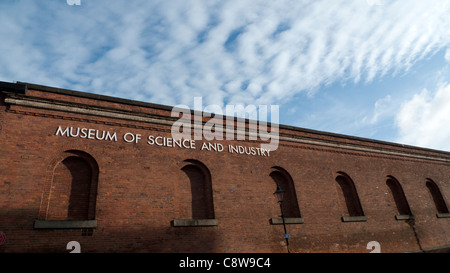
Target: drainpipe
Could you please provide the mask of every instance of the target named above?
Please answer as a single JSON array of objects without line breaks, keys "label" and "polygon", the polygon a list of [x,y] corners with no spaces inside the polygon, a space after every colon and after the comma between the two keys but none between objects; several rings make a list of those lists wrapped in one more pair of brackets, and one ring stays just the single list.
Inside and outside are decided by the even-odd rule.
[{"label": "drainpipe", "polygon": [[420,250],[420,252],[424,252],[423,251],[417,232],[415,226],[415,219],[413,215],[411,215],[411,217],[407,222],[411,227],[413,231],[415,237]]}]

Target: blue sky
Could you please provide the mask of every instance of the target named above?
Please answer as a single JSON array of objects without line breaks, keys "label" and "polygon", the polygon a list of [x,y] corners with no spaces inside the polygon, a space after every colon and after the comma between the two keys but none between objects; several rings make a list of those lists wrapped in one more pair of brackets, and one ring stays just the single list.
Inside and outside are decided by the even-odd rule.
[{"label": "blue sky", "polygon": [[255,0],[203,1],[197,0],[134,1],[80,0],[80,5],[68,5],[66,0],[41,1],[29,0],[1,0],[0,5],[0,80],[10,82],[21,81],[168,105],[184,104],[193,107],[194,96],[202,96],[204,104],[279,105],[281,124],[450,151],[450,1],[434,0],[292,0],[268,1]]}]

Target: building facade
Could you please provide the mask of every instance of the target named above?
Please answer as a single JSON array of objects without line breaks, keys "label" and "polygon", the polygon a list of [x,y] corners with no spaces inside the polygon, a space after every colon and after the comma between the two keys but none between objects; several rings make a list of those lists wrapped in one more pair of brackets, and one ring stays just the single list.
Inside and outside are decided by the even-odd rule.
[{"label": "building facade", "polygon": [[[171,107],[26,83],[2,83],[0,88],[0,230],[6,239],[0,246],[0,252],[67,252],[69,242],[78,241],[82,252],[154,252],[260,253],[309,252],[369,252],[374,249],[384,252],[408,252],[447,251],[450,245],[450,215],[448,205],[450,193],[450,153],[428,149],[279,125],[277,149],[263,148],[264,141],[249,139],[250,121],[243,122],[249,132],[245,139],[174,139],[172,129],[181,116],[173,116]],[[278,187],[285,190],[281,207],[274,193]],[[201,115],[201,127],[211,119]],[[188,122],[195,120],[195,113],[191,111]],[[233,120],[233,128],[239,127],[239,120]]]}]

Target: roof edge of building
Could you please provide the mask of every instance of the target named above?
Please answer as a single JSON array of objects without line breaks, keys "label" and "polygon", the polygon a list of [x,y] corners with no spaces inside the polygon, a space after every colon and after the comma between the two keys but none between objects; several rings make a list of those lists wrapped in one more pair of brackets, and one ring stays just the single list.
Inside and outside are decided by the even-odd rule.
[{"label": "roof edge of building", "polygon": [[[172,111],[174,107],[165,105],[128,99],[92,93],[67,89],[48,86],[24,82],[20,82],[12,83],[0,81],[0,91],[6,91],[23,94],[29,89],[32,90],[42,91],[66,95],[85,98],[105,101],[109,102],[126,104],[131,105],[159,109],[161,110]],[[404,149],[411,149],[434,153],[442,154],[450,157],[450,152],[434,149],[386,141],[335,133],[287,125],[279,124],[279,129],[308,133],[339,138],[372,143],[375,144],[387,145]],[[249,119],[244,119],[248,122],[249,122]],[[268,122],[270,127],[272,123]]]}]

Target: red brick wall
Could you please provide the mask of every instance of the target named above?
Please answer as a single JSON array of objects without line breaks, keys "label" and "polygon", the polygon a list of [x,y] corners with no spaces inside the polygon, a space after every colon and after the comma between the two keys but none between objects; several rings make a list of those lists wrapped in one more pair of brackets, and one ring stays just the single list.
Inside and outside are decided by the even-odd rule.
[{"label": "red brick wall", "polygon": [[[6,234],[8,240],[0,248],[0,252],[68,252],[65,245],[70,241],[79,241],[82,252],[286,252],[283,226],[270,224],[269,218],[280,217],[280,208],[273,194],[277,187],[270,175],[276,165],[282,168],[292,177],[299,208],[304,224],[287,225],[292,252],[370,252],[366,248],[368,241],[379,241],[382,252],[399,252],[450,246],[450,218],[437,218],[435,205],[426,185],[427,178],[432,179],[439,187],[448,205],[450,190],[449,180],[450,163],[369,152],[363,152],[283,141],[278,149],[270,153],[270,157],[252,156],[200,150],[202,141],[197,141],[195,150],[148,145],[145,138],[150,134],[170,137],[170,126],[143,123],[11,105],[0,105],[0,230]],[[48,211],[44,212],[50,173],[64,175],[54,160],[70,150],[82,151],[93,157],[98,165],[98,181],[95,202],[95,215],[98,225],[91,236],[83,236],[82,230],[33,230],[34,221],[63,204],[50,200]],[[171,220],[189,218],[190,180],[181,169],[189,158],[204,164],[210,171],[214,213],[219,225],[210,227],[172,227]],[[336,177],[342,171],[353,179],[367,222],[342,222],[341,217],[346,215]],[[55,136],[57,127],[83,127],[117,132],[118,142]],[[389,175],[395,177],[401,185],[415,219],[413,227],[408,221],[394,219],[398,212],[386,181]],[[391,146],[384,143],[367,143],[363,141],[283,129],[283,132],[305,137],[311,137],[386,148]],[[126,143],[120,138],[127,132],[143,134],[140,143]],[[390,149],[435,155],[449,159],[450,155],[395,146]],[[243,141],[213,141],[222,144],[257,146],[257,142]],[[29,91],[30,94],[60,99],[68,98],[64,95]],[[85,98],[69,97],[72,102],[86,102]],[[104,106],[117,107],[113,103],[97,102]]]}]

